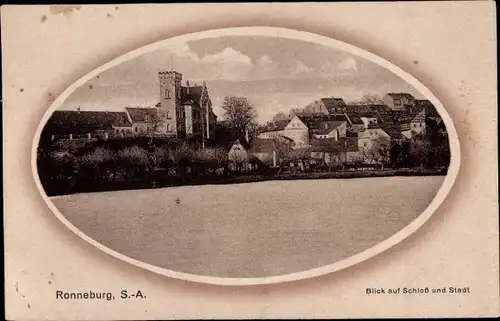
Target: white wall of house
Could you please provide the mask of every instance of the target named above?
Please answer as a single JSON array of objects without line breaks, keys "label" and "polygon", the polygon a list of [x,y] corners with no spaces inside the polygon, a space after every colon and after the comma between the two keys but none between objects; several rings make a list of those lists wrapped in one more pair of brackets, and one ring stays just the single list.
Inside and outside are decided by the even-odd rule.
[{"label": "white wall of house", "polygon": [[420,112],[411,120],[410,125],[410,130],[417,133],[418,134],[425,134],[426,130],[425,117],[425,111],[423,108],[421,112]]},{"label": "white wall of house", "polygon": [[295,144],[294,148],[295,147],[301,147],[309,145],[309,133],[308,128],[296,115],[289,123],[285,128],[283,136],[287,137],[293,140]]},{"label": "white wall of house", "polygon": [[132,124],[132,133],[137,136],[144,135],[148,134],[152,129],[152,124],[148,122],[137,122]]},{"label": "white wall of house", "polygon": [[347,127],[347,122],[343,122],[342,124],[337,127],[338,134],[339,138],[344,138],[346,137]]},{"label": "white wall of house", "polygon": [[249,155],[245,149],[241,144],[239,140],[238,140],[233,143],[228,153],[228,160],[231,162],[239,162],[246,161],[249,159]]},{"label": "white wall of house", "polygon": [[358,139],[358,146],[360,150],[368,150],[372,148],[374,141],[378,139],[379,138],[385,138],[390,140],[390,136],[383,130],[380,128],[377,128],[373,129],[367,129],[359,134]]}]

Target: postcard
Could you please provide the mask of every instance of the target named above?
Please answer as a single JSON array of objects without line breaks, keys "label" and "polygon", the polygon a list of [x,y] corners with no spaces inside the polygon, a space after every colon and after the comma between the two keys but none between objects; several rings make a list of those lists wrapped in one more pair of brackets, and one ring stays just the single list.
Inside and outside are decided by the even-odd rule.
[{"label": "postcard", "polygon": [[334,318],[499,316],[499,285],[496,49],[494,5],[490,2],[380,3],[167,4],[138,5],[8,6],[2,7],[4,119],[6,318],[14,320],[142,320],[248,318]]}]

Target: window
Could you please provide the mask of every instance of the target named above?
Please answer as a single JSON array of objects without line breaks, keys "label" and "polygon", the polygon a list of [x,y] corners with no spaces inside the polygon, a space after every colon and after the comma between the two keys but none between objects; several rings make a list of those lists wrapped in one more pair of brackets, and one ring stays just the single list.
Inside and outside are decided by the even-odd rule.
[{"label": "window", "polygon": [[166,88],[164,88],[164,92],[163,92],[165,100],[166,99],[170,99],[171,97],[171,93],[170,89]]},{"label": "window", "polygon": [[170,113],[170,111],[166,111],[166,118],[169,119],[171,118]]},{"label": "window", "polygon": [[150,130],[149,126],[147,126],[147,132],[151,131]]},{"label": "window", "polygon": [[171,124],[167,124],[167,131],[172,131]]},{"label": "window", "polygon": [[135,131],[137,134],[138,130],[138,127],[135,127]]},{"label": "window", "polygon": [[119,129],[116,129],[115,132],[117,135],[119,133]]}]

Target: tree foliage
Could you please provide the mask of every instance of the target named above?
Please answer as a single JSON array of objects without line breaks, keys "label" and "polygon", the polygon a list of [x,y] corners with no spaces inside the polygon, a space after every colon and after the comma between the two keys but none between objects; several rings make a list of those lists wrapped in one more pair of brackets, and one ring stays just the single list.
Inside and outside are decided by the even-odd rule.
[{"label": "tree foliage", "polygon": [[224,111],[224,117],[227,123],[230,130],[237,134],[245,134],[246,129],[247,130],[251,131],[256,125],[255,119],[256,121],[257,114],[253,106],[246,97],[242,97],[230,96],[226,96],[223,102],[222,107]]}]

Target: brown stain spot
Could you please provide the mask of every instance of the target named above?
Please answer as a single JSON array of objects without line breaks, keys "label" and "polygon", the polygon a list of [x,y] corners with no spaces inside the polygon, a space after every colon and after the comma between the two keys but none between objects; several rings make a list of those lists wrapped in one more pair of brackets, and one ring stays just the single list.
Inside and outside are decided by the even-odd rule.
[{"label": "brown stain spot", "polygon": [[419,64],[418,60],[414,60],[413,63],[417,65],[418,64]]},{"label": "brown stain spot", "polygon": [[51,277],[55,276],[55,275],[52,271],[50,274]]},{"label": "brown stain spot", "polygon": [[108,18],[112,18],[113,17],[109,12],[107,15]]},{"label": "brown stain spot", "polygon": [[49,280],[48,283],[50,286],[52,283],[52,281]]},{"label": "brown stain spot", "polygon": [[27,307],[30,308],[31,308],[31,306],[28,302],[27,304]]},{"label": "brown stain spot", "polygon": [[119,10],[121,8],[119,6],[115,6],[114,8],[115,10]]},{"label": "brown stain spot", "polygon": [[89,89],[93,89],[93,87],[90,83],[89,85]]},{"label": "brown stain spot", "polygon": [[52,93],[48,93],[48,102],[53,102],[55,99],[54,95]]},{"label": "brown stain spot", "polygon": [[24,88],[20,88],[20,92],[24,92]]},{"label": "brown stain spot", "polygon": [[23,298],[26,298],[25,295],[24,295],[19,291],[18,282],[16,282],[15,285],[16,292],[20,294]]},{"label": "brown stain spot", "polygon": [[44,15],[40,18],[40,22],[43,23],[47,20],[47,16],[45,15]]}]

